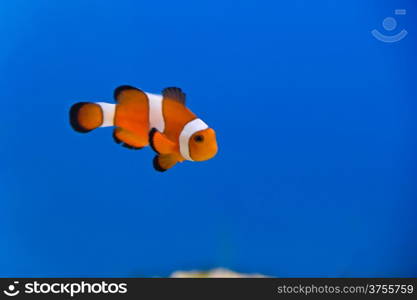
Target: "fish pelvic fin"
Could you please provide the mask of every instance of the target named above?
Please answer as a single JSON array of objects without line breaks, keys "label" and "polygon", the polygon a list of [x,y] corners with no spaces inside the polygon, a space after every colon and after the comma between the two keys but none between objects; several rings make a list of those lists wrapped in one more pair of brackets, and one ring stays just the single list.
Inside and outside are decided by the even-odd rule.
[{"label": "fish pelvic fin", "polygon": [[160,155],[156,155],[153,160],[153,166],[155,170],[160,172],[164,172],[173,167],[177,162],[177,155],[173,154],[162,154]]}]

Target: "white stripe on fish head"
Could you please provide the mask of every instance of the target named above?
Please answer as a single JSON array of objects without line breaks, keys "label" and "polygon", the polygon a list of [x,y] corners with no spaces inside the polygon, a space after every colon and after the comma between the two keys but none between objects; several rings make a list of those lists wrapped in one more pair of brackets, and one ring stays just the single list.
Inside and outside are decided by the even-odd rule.
[{"label": "white stripe on fish head", "polygon": [[187,160],[192,161],[194,161],[193,160],[190,155],[189,145],[189,141],[192,135],[197,132],[208,128],[208,125],[200,119],[198,118],[187,123],[182,130],[179,137],[179,146],[181,155]]}]

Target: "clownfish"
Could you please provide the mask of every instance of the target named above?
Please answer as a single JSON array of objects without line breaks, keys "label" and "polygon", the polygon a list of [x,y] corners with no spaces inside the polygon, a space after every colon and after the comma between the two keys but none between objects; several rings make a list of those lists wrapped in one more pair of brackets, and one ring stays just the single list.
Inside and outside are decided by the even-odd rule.
[{"label": "clownfish", "polygon": [[185,102],[186,94],[179,88],[173,87],[165,88],[160,95],[145,92],[135,87],[124,85],[115,89],[114,96],[116,104],[101,102],[80,102],[73,105],[70,110],[70,124],[75,131],[83,133],[89,132],[97,128],[114,126],[113,137],[116,143],[130,149],[141,149],[150,145],[157,155],[153,158],[153,166],[158,171],[163,172],[173,167],[177,162],[190,161],[203,161],[208,160],[215,156],[218,150],[215,131],[186,107]]}]

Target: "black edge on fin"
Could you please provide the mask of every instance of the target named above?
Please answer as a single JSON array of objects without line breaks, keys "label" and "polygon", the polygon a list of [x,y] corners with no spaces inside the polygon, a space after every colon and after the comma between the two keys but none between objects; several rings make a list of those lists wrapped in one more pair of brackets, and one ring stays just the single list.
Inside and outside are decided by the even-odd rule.
[{"label": "black edge on fin", "polygon": [[167,171],[167,169],[162,168],[159,164],[158,160],[159,156],[157,155],[156,155],[153,160],[153,166],[156,171],[163,172]]},{"label": "black edge on fin", "polygon": [[119,144],[123,142],[122,141],[116,137],[115,131],[113,131],[113,135],[112,136],[115,142],[115,143]]},{"label": "black edge on fin", "polygon": [[128,85],[124,85],[117,87],[114,91],[113,96],[116,101],[118,101],[118,97],[120,93],[126,90],[134,89],[139,91],[143,92],[143,91],[135,87]]},{"label": "black edge on fin", "polygon": [[150,132],[149,133],[149,143],[151,147],[155,152],[159,154],[159,153],[156,149],[153,142],[153,138],[155,134],[158,130],[156,128],[152,128]]},{"label": "black edge on fin", "polygon": [[186,95],[181,89],[182,88],[173,87],[169,87],[164,89],[163,89],[162,93],[163,97],[166,97],[177,101],[185,105]]},{"label": "black edge on fin", "polygon": [[145,147],[135,147],[125,143],[116,137],[115,132],[116,131],[113,131],[113,135],[112,135],[115,142],[115,143],[120,144],[124,147],[131,150],[140,150],[144,148]]},{"label": "black edge on fin", "polygon": [[123,143],[122,146],[128,149],[133,150],[140,150],[144,148],[145,147],[135,147],[125,143]]},{"label": "black edge on fin", "polygon": [[70,118],[70,124],[73,129],[77,132],[83,133],[87,133],[93,130],[88,130],[81,126],[78,121],[78,115],[80,108],[89,102],[80,102],[75,104],[71,107],[69,114]]}]

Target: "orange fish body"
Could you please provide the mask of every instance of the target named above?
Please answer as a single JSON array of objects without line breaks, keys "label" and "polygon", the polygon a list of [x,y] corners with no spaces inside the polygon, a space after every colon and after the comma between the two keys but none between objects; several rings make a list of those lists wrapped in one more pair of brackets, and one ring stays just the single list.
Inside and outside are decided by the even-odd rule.
[{"label": "orange fish body", "polygon": [[115,126],[113,136],[115,141],[130,149],[141,149],[150,144],[157,154],[153,161],[154,168],[162,172],[185,160],[194,161],[203,161],[214,157],[217,152],[216,132],[200,119],[185,106],[185,94],[178,88],[167,88],[163,90],[162,95],[151,94],[130,86],[120,86],[114,92],[115,104],[100,102],[95,103],[89,102],[82,102],[74,104],[70,111],[70,122],[74,130],[85,133],[100,127]]}]

